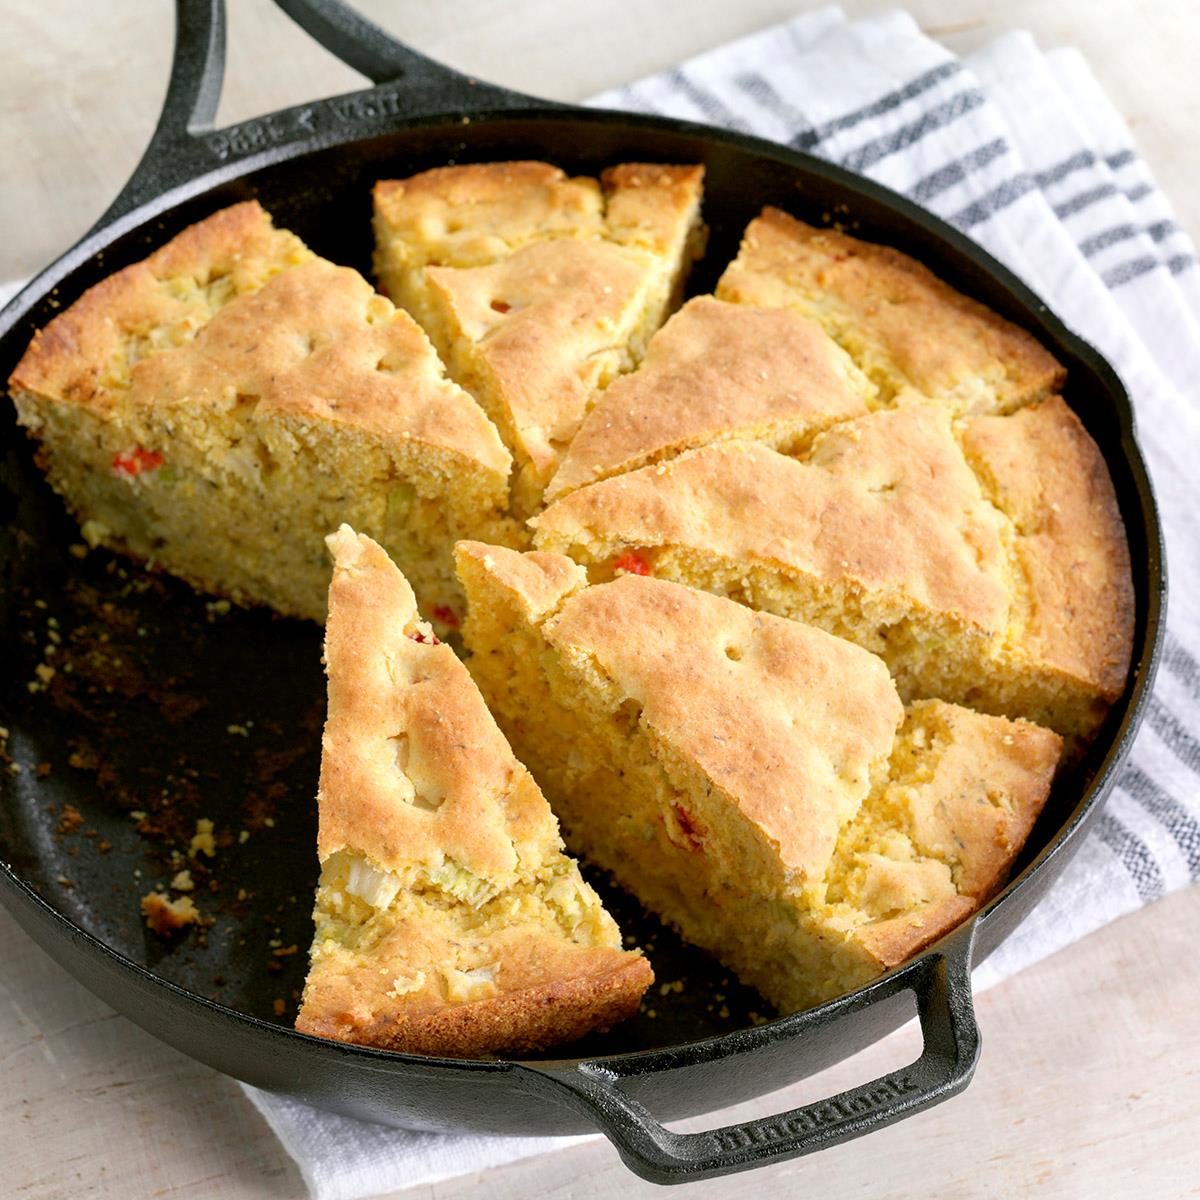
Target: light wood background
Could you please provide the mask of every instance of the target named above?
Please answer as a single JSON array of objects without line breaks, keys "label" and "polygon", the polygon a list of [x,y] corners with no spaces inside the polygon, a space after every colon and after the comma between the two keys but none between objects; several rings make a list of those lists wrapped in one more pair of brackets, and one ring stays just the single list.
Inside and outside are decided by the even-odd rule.
[{"label": "light wood background", "polygon": [[[879,1134],[798,1162],[686,1189],[689,1197],[811,1196],[888,1200],[912,1197],[1180,1197],[1200,1195],[1200,889],[1194,888],[1109,927],[985,994],[977,1003],[985,1053],[973,1085],[961,1098]],[[305,1194],[299,1175],[235,1084],[154,1041],[75,984],[0,912],[0,1196],[32,1200],[171,1198],[175,1200],[297,1200]],[[30,273],[60,253],[103,209],[140,155],[165,85],[171,40],[171,5],[143,0],[39,0],[0,7],[0,163],[0,280]],[[575,0],[465,0],[436,4],[362,0],[359,7],[427,53],[474,74],[545,96],[576,100],[812,6],[801,0],[615,0],[602,6]],[[908,6],[925,28],[962,52],[1009,28],[1031,28],[1043,44],[1081,47],[1123,112],[1188,229],[1200,230],[1195,130],[1200,124],[1200,7],[1187,0],[910,0]],[[359,86],[359,78],[311,44],[264,0],[231,0],[230,60],[222,122]],[[607,1144],[599,1141],[484,1173],[406,1191],[408,1200],[640,1197],[663,1194],[626,1173]],[[856,1083],[911,1058],[916,1038],[909,1029],[815,1079],[722,1116],[721,1121],[778,1111]],[[852,0],[843,6],[855,16],[883,6]]]}]

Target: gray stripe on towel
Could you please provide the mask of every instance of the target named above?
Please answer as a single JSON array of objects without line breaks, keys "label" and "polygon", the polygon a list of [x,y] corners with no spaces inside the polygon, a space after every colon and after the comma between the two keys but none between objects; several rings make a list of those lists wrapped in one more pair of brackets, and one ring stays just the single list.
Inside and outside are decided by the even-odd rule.
[{"label": "gray stripe on towel", "polygon": [[931,133],[949,125],[985,103],[984,95],[979,88],[971,88],[957,93],[926,111],[918,118],[889,133],[873,139],[841,158],[841,165],[851,170],[862,171],[878,162],[915,144]]},{"label": "gray stripe on towel", "polygon": [[1179,846],[1188,864],[1189,872],[1193,880],[1200,878],[1200,824],[1181,803],[1164,790],[1136,764],[1130,763],[1123,769],[1117,784],[1135,801],[1161,823]]},{"label": "gray stripe on towel", "polygon": [[1143,902],[1159,899],[1165,892],[1165,882],[1158,864],[1144,843],[1109,813],[1103,812],[1096,823],[1096,834],[1111,851],[1130,876]]}]

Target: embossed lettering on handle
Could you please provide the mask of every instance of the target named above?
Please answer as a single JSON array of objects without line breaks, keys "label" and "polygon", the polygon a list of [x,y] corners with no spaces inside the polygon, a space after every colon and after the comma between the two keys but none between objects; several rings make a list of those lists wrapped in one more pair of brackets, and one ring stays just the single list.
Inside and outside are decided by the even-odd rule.
[{"label": "embossed lettering on handle", "polygon": [[[818,1009],[786,1018],[788,1039],[797,1039],[906,990],[915,993],[924,1043],[921,1057],[909,1066],[837,1095],[783,1113],[699,1133],[683,1134],[666,1129],[633,1094],[639,1085],[636,1074],[620,1076],[601,1061],[571,1069],[517,1065],[528,1087],[580,1111],[601,1128],[633,1171],[657,1183],[677,1183],[717,1176],[811,1153],[897,1121],[951,1097],[970,1082],[981,1045],[973,1013],[969,970],[974,929],[972,925],[950,938],[940,950],[930,952],[873,984]],[[728,1038],[691,1048],[694,1065],[731,1056]],[[781,1036],[765,1029],[747,1031],[740,1053],[757,1053],[757,1037]]]},{"label": "embossed lettering on handle", "polygon": [[562,106],[471,79],[412,50],[337,0],[277,0],[278,6],[329,50],[377,83],[371,88],[270,113],[220,129],[212,128],[223,81],[225,54],[225,0],[176,0],[176,33],[172,71],[162,112],[144,156],[123,189],[92,230],[93,234],[142,206],[189,184],[201,189],[211,172],[243,163],[248,170],[310,149],[392,129],[409,120],[460,120],[471,113],[509,109],[554,109]]}]

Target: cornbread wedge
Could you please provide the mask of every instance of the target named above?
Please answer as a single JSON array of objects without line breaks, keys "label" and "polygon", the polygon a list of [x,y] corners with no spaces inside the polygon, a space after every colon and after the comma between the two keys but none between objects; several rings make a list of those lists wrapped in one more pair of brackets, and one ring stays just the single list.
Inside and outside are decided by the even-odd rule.
[{"label": "cornbread wedge", "polygon": [[554,504],[534,520],[536,548],[567,553],[601,580],[623,569],[686,583],[767,611],[814,624],[877,653],[889,664],[904,699],[935,697],[1049,726],[1066,735],[1087,737],[1124,686],[1132,646],[1133,598],[1127,545],[1110,478],[1098,450],[1071,410],[1058,397],[1007,416],[987,416],[965,424],[957,441],[947,412],[917,404],[855,418],[818,435],[807,455],[792,458],[750,441],[723,442],[580,489]]},{"label": "cornbread wedge", "polygon": [[791,308],[817,321],[877,386],[885,402],[910,389],[962,416],[1007,411],[1046,398],[1061,388],[1066,371],[1031,336],[938,279],[926,267],[894,249],[858,240],[834,229],[813,227],[775,208],[767,208],[747,227],[738,256],[720,279],[715,295],[729,302]]},{"label": "cornbread wedge", "polygon": [[603,1028],[633,1012],[653,976],[641,953],[622,951],[619,930],[563,851],[556,821],[526,769],[514,758],[463,665],[420,618],[411,589],[379,545],[344,526],[327,540],[335,562],[324,648],[330,695],[318,795],[321,872],[315,911],[316,933],[297,1028],[305,1033],[408,1052],[462,1057],[536,1050]]},{"label": "cornbread wedge", "polygon": [[438,168],[405,180],[380,181],[375,188],[376,270],[385,292],[420,320],[457,381],[474,394],[500,430],[515,459],[514,504],[521,513],[534,512],[559,457],[586,412],[593,392],[638,362],[651,335],[679,300],[687,270],[703,244],[699,215],[703,171],[702,167],[625,164],[606,171],[600,179],[570,178],[546,163],[514,162]]},{"label": "cornbread wedge", "polygon": [[607,868],[648,907],[714,954],[784,1011],[798,1010],[858,986],[937,939],[986,901],[1000,887],[1047,796],[1062,742],[1049,730],[929,700],[904,709],[882,661],[856,646],[813,628],[669,582],[630,575],[589,587],[583,569],[562,556],[461,543],[455,555],[469,602],[465,632],[470,668],[502,728],[542,783],[574,849]]},{"label": "cornbread wedge", "polygon": [[545,496],[550,502],[579,487],[717,440],[751,438],[789,454],[803,450],[824,427],[867,412],[876,389],[817,324],[790,311],[727,304],[707,296],[689,301],[652,339],[641,367],[612,382],[586,417],[564,456]]},{"label": "cornbread wedge", "polygon": [[9,381],[20,421],[39,442],[39,461],[82,525],[84,538],[153,562],[203,589],[301,617],[323,618],[330,575],[322,538],[347,519],[383,542],[404,566],[429,611],[452,613],[459,600],[449,563],[453,541],[467,534],[513,540],[518,531],[503,515],[511,460],[492,424],[472,398],[448,380],[428,340],[411,318],[377,295],[359,274],[316,257],[253,201],[223,210],[183,232],[146,259],[104,280],[38,333]]}]

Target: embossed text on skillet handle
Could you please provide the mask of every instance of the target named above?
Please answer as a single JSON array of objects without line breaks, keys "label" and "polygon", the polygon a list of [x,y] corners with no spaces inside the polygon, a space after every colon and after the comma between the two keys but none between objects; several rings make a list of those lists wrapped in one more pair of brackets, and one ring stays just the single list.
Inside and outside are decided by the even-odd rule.
[{"label": "embossed text on skillet handle", "polygon": [[165,206],[191,191],[200,191],[225,178],[310,150],[390,131],[409,121],[442,118],[451,124],[481,112],[511,109],[551,109],[563,107],[472,79],[405,46],[337,0],[277,0],[278,6],[335,55],[376,83],[372,88],[277,111],[220,129],[213,128],[225,70],[225,0],[176,0],[176,31],[172,71],[159,120],[144,155],[127,183],[91,231],[96,232],[157,199]]},{"label": "embossed text on skillet handle", "polygon": [[631,1170],[656,1183],[680,1183],[727,1174],[808,1154],[851,1139],[911,1115],[951,1097],[969,1084],[979,1055],[980,1041],[974,1017],[969,974],[973,928],[968,927],[906,966],[856,992],[820,1008],[788,1018],[774,1028],[768,1026],[689,1047],[698,1062],[737,1057],[736,1041],[746,1041],[740,1052],[752,1055],[763,1049],[750,1044],[756,1039],[798,1040],[861,1009],[905,991],[915,992],[924,1045],[921,1056],[908,1066],[831,1097],[786,1112],[697,1133],[677,1133],[664,1127],[632,1093],[638,1089],[637,1070],[625,1071],[621,1064],[585,1063],[576,1067],[517,1065],[529,1088],[578,1110],[602,1129]]}]

